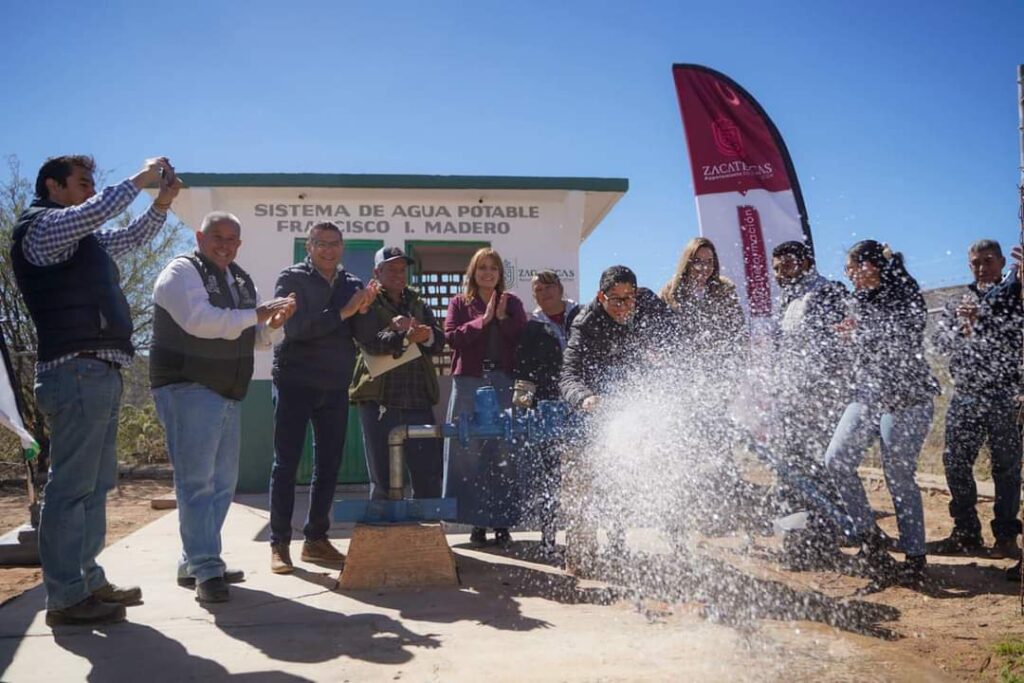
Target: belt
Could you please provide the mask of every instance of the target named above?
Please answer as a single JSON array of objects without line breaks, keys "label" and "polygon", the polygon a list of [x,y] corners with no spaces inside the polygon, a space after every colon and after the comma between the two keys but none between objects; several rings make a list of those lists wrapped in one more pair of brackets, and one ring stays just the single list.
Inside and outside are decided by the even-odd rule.
[{"label": "belt", "polygon": [[78,354],[74,357],[100,361],[118,370],[122,367],[119,363],[101,357],[97,352],[89,351],[76,353]]}]

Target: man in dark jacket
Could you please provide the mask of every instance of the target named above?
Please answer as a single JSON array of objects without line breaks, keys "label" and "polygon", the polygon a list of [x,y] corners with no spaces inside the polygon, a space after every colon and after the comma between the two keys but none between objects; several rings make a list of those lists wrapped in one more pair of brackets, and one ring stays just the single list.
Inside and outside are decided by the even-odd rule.
[{"label": "man in dark jacket", "polygon": [[[571,329],[572,322],[581,309],[577,303],[564,297],[564,289],[557,272],[542,269],[533,275],[531,286],[537,308],[533,311],[521,338],[512,375],[514,382],[513,403],[523,408],[534,408],[540,400],[556,400],[560,399],[559,382],[563,354]],[[523,443],[519,453],[531,466],[519,468],[525,480],[523,490],[529,492],[523,506],[529,510],[539,509],[542,537],[541,550],[546,556],[555,553],[556,518],[560,477],[561,440],[557,437],[542,443]]]},{"label": "man in dark jacket", "polygon": [[290,556],[291,522],[294,505],[296,476],[308,424],[312,422],[314,433],[314,463],[309,507],[304,528],[303,561],[339,564],[343,558],[328,540],[331,508],[345,441],[348,416],[348,391],[356,358],[350,323],[352,317],[367,310],[376,292],[376,287],[363,288],[362,281],[342,268],[343,240],[339,227],[331,222],[321,222],[309,229],[306,260],[282,271],[276,283],[276,296],[295,296],[298,309],[285,326],[285,341],[275,349],[273,375],[275,394],[275,455],[270,487],[271,572],[288,573],[294,570]]},{"label": "man in dark jacket", "polygon": [[[390,472],[388,434],[393,427],[406,424],[435,425],[433,408],[439,399],[439,384],[432,356],[440,353],[445,345],[443,331],[433,312],[416,290],[407,286],[407,268],[412,261],[399,247],[383,247],[374,256],[374,276],[380,287],[366,314],[353,318],[354,335],[360,352],[348,398],[358,406],[366,463],[370,478],[370,498],[385,499],[388,495]],[[438,439],[415,439],[405,443],[405,458],[415,498],[435,498],[441,495],[443,472],[442,454],[443,442]],[[371,369],[375,359],[400,359],[404,357],[412,358],[389,369],[381,368],[376,375]],[[412,345],[418,346],[419,354],[413,358]]]},{"label": "man in dark jacket", "polygon": [[559,385],[563,399],[572,407],[590,413],[598,408],[602,396],[624,380],[630,372],[636,368],[642,356],[642,337],[638,334],[641,324],[636,315],[640,298],[634,273],[626,266],[613,266],[602,273],[598,294],[575,318],[565,351]]},{"label": "man in dark jacket", "polygon": [[955,388],[946,416],[944,466],[951,497],[949,512],[954,521],[954,530],[948,538],[936,543],[933,552],[954,554],[975,553],[983,549],[980,523],[976,510],[977,492],[972,469],[980,447],[987,439],[991,456],[992,476],[995,486],[992,557],[1018,557],[1020,553],[1015,537],[1020,533],[1021,435],[1016,419],[1016,396],[1020,390],[1020,360],[1024,319],[1019,279],[1014,276],[1001,283],[1005,259],[997,241],[980,239],[969,247],[968,260],[974,279],[961,301],[948,303],[932,338],[939,351],[949,356],[949,365]]},{"label": "man in dark jacket", "polygon": [[[649,290],[638,288],[635,273],[625,266],[613,266],[602,272],[596,297],[575,317],[564,354],[559,386],[563,400],[583,416],[583,432],[573,437],[580,448],[587,441],[586,424],[588,417],[596,414],[607,395],[625,384],[631,374],[640,368],[648,351],[667,348],[667,339],[673,328],[669,308]],[[596,558],[596,534],[590,500],[598,499],[609,508],[616,508],[609,491],[600,491],[603,482],[597,481],[578,452],[565,467],[567,503],[577,508],[568,516],[567,541],[567,566],[585,572],[591,571],[592,563]],[[625,549],[625,532],[620,510],[608,509],[606,516],[610,518],[610,556],[620,555]]]}]

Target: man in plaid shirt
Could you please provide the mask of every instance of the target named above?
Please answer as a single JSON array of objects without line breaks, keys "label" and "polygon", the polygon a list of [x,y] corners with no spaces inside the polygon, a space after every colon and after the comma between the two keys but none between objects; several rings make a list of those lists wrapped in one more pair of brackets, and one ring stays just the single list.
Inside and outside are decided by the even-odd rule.
[{"label": "man in plaid shirt", "polygon": [[[404,424],[429,425],[437,423],[432,409],[439,399],[439,385],[432,357],[442,352],[444,345],[443,331],[433,312],[417,291],[407,286],[408,265],[413,262],[399,247],[384,247],[376,252],[374,276],[379,285],[379,291],[366,314],[353,317],[353,330],[360,352],[349,393],[349,400],[358,405],[366,462],[370,480],[370,496],[374,499],[387,499],[390,475],[388,435],[393,427]],[[414,498],[435,498],[441,495],[443,472],[442,441],[435,439],[409,441],[405,446],[406,465],[410,475]],[[401,357],[411,345],[418,345],[420,352],[418,357],[375,377],[371,375],[366,360],[368,356]]]},{"label": "man in plaid shirt", "polygon": [[[93,158],[86,156],[64,156],[47,159],[36,176],[35,199],[19,218],[13,232],[11,256],[18,284],[37,330],[36,397],[50,430],[50,468],[40,520],[40,554],[47,597],[47,625],[107,623],[125,619],[125,606],[142,601],[138,587],[117,587],[109,582],[95,559],[104,546],[106,525],[105,506],[107,492],[116,484],[116,436],[122,385],[120,368],[133,358],[131,315],[113,258],[151,241],[165,221],[168,210],[181,186],[167,157],[147,159],[140,171],[120,183],[95,192]],[[105,223],[124,211],[144,187],[159,183],[159,192],[150,209],[123,229],[102,228]]]}]

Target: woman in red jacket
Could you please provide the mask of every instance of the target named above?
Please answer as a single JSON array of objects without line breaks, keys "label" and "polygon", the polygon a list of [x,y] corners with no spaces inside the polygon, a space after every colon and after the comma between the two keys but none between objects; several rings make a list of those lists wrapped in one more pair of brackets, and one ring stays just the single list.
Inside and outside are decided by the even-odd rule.
[{"label": "woman in red jacket", "polygon": [[[501,257],[492,249],[482,248],[472,256],[464,278],[464,292],[450,300],[445,322],[445,339],[453,352],[452,363],[453,385],[448,411],[448,422],[458,415],[472,413],[475,393],[479,387],[494,386],[501,408],[511,407],[514,352],[527,321],[524,306],[519,298],[505,290],[505,274]],[[516,523],[520,507],[513,462],[509,455],[509,445],[498,439],[473,440],[464,448],[456,439],[447,439],[444,452],[445,466],[444,496],[457,498],[458,522],[472,525],[471,542],[478,545],[486,544],[486,528],[494,528],[496,543],[503,546],[512,542],[508,528]]]}]

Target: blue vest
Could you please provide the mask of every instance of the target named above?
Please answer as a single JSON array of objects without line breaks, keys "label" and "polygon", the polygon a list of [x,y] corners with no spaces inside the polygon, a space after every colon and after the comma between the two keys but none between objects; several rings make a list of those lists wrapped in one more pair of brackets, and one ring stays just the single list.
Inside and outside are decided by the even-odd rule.
[{"label": "blue vest", "polygon": [[37,331],[37,358],[42,363],[81,351],[118,350],[130,355],[134,353],[131,337],[133,332],[130,307],[120,286],[120,273],[115,262],[92,233],[81,239],[73,256],[64,262],[47,266],[35,266],[25,258],[22,246],[24,237],[32,224],[47,211],[65,208],[48,200],[37,199],[19,217],[12,234],[11,256],[16,279]]},{"label": "blue vest", "polygon": [[[191,382],[201,384],[226,398],[240,400],[245,397],[253,373],[256,326],[248,328],[236,339],[210,339],[193,336],[178,325],[167,311],[158,305],[154,305],[153,334],[149,366],[151,387],[155,388],[176,383]],[[210,304],[218,308],[253,309],[257,306],[255,288],[251,277],[234,262],[228,266],[241,291],[240,301],[236,303],[230,291],[225,273],[197,252],[191,255],[176,257],[188,260],[196,269],[207,290]]]}]

